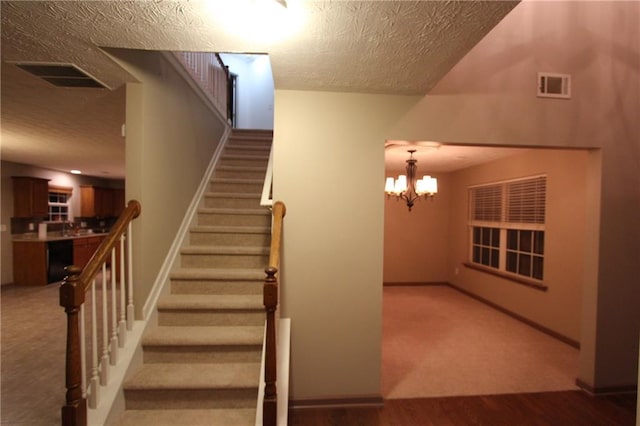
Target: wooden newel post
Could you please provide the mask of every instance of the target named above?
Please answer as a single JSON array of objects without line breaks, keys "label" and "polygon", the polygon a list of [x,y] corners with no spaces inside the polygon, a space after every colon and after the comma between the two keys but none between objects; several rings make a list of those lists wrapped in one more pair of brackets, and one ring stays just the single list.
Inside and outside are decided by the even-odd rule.
[{"label": "wooden newel post", "polygon": [[62,426],[87,426],[87,407],[86,400],[82,395],[82,377],[80,353],[79,318],[80,307],[84,302],[85,291],[79,280],[81,268],[74,266],[70,266],[66,268],[68,274],[60,288],[60,305],[64,308],[67,315],[66,371],[65,376],[66,396],[64,405],[61,410]]},{"label": "wooden newel post", "polygon": [[277,277],[276,279],[277,268],[273,267],[269,267],[265,269],[266,275],[264,286],[264,305],[266,310],[265,367],[265,386],[263,406],[263,426],[275,426],[277,422],[277,403],[276,380],[277,376],[276,363],[276,341],[275,314],[278,302]]}]

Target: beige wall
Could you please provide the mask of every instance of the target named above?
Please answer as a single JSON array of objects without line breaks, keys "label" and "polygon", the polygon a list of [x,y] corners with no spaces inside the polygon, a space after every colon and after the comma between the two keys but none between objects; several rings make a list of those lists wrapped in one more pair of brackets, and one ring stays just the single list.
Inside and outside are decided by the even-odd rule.
[{"label": "beige wall", "polygon": [[387,129],[418,100],[414,97],[385,96],[277,90],[275,98],[274,171],[274,198],[285,201],[287,209],[284,227],[282,269],[282,316],[292,318],[291,377],[291,395],[293,399],[340,397],[380,396],[382,263],[383,252],[384,176],[384,141],[388,138]]},{"label": "beige wall", "polygon": [[[379,393],[383,214],[382,144],[385,139],[428,140],[452,143],[603,149],[587,155],[585,228],[581,321],[561,326],[571,336],[580,328],[581,353],[579,378],[588,385],[603,388],[636,383],[640,294],[637,290],[637,254],[640,250],[640,183],[637,171],[640,164],[638,53],[640,47],[638,2],[526,2],[520,4],[446,76],[430,95],[424,97],[405,113],[413,100],[394,97],[276,90],[274,195],[288,203],[283,252],[283,315],[292,317],[292,398],[297,399]],[[539,99],[535,95],[537,71],[572,73],[574,97],[570,100]],[[540,321],[555,321],[559,307]],[[557,241],[556,252],[565,242]]]},{"label": "beige wall", "polygon": [[[410,213],[404,201],[391,197],[385,201],[384,214],[384,247],[383,278],[385,283],[434,283],[447,281],[448,251],[449,241],[448,237],[450,202],[450,175],[446,173],[438,174],[430,174],[438,179],[439,192],[433,199],[427,200],[421,199],[416,202]],[[404,170],[387,170],[386,175],[396,177],[400,174],[406,174]],[[417,170],[421,170],[419,162]],[[430,173],[427,169],[423,173]]]},{"label": "beige wall", "polygon": [[[576,341],[580,339],[581,300],[584,270],[587,203],[586,186],[588,167],[588,153],[584,151],[550,150],[524,150],[523,153],[454,173],[451,188],[450,262],[448,266],[449,282],[567,337]],[[547,174],[547,200],[546,207],[544,284],[548,286],[548,291],[542,291],[466,267],[462,263],[469,261],[468,186],[536,175]]]},{"label": "beige wall", "polygon": [[[596,178],[587,180],[590,206],[587,212],[588,235],[585,248],[587,270],[584,275],[580,367],[579,378],[588,385],[602,388],[633,385],[637,380],[638,333],[640,329],[640,293],[637,286],[640,227],[638,216],[640,209],[640,122],[637,118],[640,110],[640,2],[532,2],[526,1],[520,4],[461,61],[417,107],[397,123],[395,138],[531,146],[588,147],[603,149],[589,161],[590,174],[597,173],[597,163],[601,163],[601,187]],[[572,77],[573,96],[571,100],[542,99],[535,96],[537,71],[570,73]]]},{"label": "beige wall", "polygon": [[127,199],[138,199],[142,205],[141,220],[134,221],[134,279],[136,286],[134,296],[138,316],[146,299],[191,201],[226,127],[189,87],[159,52],[117,50],[111,52],[131,74],[141,82],[127,84],[126,133],[126,193]]}]

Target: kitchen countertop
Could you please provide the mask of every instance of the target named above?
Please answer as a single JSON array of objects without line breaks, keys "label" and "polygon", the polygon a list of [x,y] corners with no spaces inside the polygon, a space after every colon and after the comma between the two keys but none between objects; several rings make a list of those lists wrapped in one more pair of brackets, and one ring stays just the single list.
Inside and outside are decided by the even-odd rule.
[{"label": "kitchen countertop", "polygon": [[72,240],[82,238],[98,237],[102,237],[108,235],[108,233],[87,233],[62,235],[61,233],[57,232],[52,233],[48,233],[46,239],[42,239],[38,238],[38,234],[35,232],[30,233],[18,234],[12,235],[12,241],[29,242],[46,242],[66,240]]}]

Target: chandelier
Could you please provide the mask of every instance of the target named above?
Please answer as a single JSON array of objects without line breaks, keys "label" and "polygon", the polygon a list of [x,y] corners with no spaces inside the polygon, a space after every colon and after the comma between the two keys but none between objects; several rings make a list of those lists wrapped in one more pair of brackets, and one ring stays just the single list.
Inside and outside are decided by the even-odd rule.
[{"label": "chandelier", "polygon": [[438,192],[437,183],[437,179],[430,176],[426,175],[421,179],[417,179],[417,160],[413,157],[413,153],[417,151],[415,150],[408,150],[410,157],[406,162],[406,175],[399,175],[397,179],[390,177],[386,177],[385,192],[389,198],[393,194],[399,199],[404,199],[410,212],[415,201],[421,197],[428,198],[432,198]]}]

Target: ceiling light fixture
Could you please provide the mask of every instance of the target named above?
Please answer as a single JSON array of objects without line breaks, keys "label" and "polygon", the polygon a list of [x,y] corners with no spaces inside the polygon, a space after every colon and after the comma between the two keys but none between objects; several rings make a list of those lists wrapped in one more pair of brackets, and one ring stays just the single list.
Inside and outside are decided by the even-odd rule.
[{"label": "ceiling light fixture", "polygon": [[432,198],[438,192],[437,179],[430,176],[426,175],[421,179],[417,179],[417,160],[412,156],[416,149],[406,151],[410,153],[410,157],[406,162],[406,175],[399,175],[397,179],[391,177],[387,177],[385,187],[385,191],[388,197],[394,195],[399,199],[404,199],[410,212],[415,201],[421,197],[428,198]]},{"label": "ceiling light fixture", "polygon": [[72,174],[76,174],[78,175],[82,173],[80,170],[72,169],[74,170],[70,170],[71,175]]},{"label": "ceiling light fixture", "polygon": [[198,2],[206,10],[205,14],[213,20],[217,26],[224,29],[226,33],[257,44],[252,49],[262,50],[258,47],[267,44],[278,43],[290,38],[302,31],[307,21],[307,12],[302,0],[232,0],[222,1],[214,1]]}]

